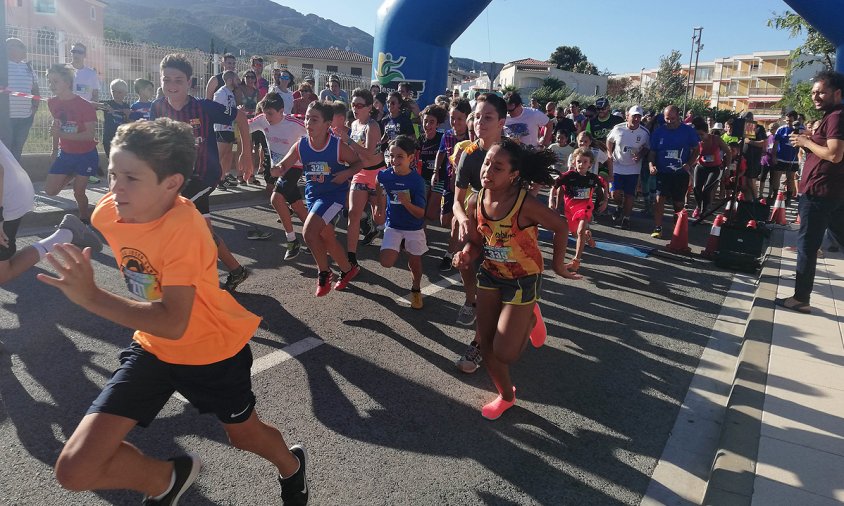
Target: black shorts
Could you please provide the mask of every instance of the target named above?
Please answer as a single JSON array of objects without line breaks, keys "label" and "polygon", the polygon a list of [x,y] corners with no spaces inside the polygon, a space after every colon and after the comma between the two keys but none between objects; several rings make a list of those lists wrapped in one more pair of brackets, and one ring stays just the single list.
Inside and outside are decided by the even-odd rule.
[{"label": "black shorts", "polygon": [[207,185],[198,178],[191,178],[186,186],[181,192],[182,196],[192,201],[199,212],[204,216],[210,216],[210,202],[209,197],[214,188]]},{"label": "black shorts", "polygon": [[163,362],[151,353],[143,349],[136,341],[121,352],[119,358],[120,365],[86,414],[101,413],[116,415],[135,420],[143,427],[149,426],[174,392],[178,392],[202,413],[214,413],[223,424],[242,423],[250,417],[255,405],[255,398],[251,385],[252,354],[248,344],[232,357],[218,362],[206,365],[180,365]]},{"label": "black shorts", "polygon": [[223,143],[233,144],[236,142],[235,137],[234,131],[215,131],[216,142]]},{"label": "black shorts", "polygon": [[453,213],[453,207],[455,195],[455,192],[451,191],[447,191],[443,193],[440,215],[447,215]]},{"label": "black shorts", "polygon": [[496,277],[481,266],[477,272],[477,288],[487,290],[499,290],[502,304],[519,305],[533,304],[540,299],[541,285],[542,274],[535,274],[512,279],[507,279]]},{"label": "black shorts", "polygon": [[745,172],[744,176],[749,179],[757,179],[760,175],[762,170],[761,161],[759,160],[754,160],[752,163],[748,158],[747,168]]},{"label": "black shorts", "polygon": [[799,170],[799,163],[795,162],[794,163],[779,161],[775,164],[774,170],[778,172],[794,173]]},{"label": "black shorts", "polygon": [[684,201],[687,193],[690,177],[688,172],[682,169],[671,172],[660,172],[656,174],[656,190],[657,196],[669,196],[673,202],[679,202]]},{"label": "black shorts", "polygon": [[298,185],[299,180],[303,172],[303,168],[290,168],[284,176],[277,179],[274,191],[284,197],[288,204],[292,204],[298,201],[302,200],[302,195]]},{"label": "black shorts", "polygon": [[16,252],[16,237],[22,217],[11,221],[3,221],[2,224],[3,231],[8,239],[8,246],[4,246],[0,245],[0,261],[5,261],[10,259]]},{"label": "black shorts", "polygon": [[262,131],[258,130],[251,133],[252,146],[259,147],[264,146],[264,141],[265,137]]}]

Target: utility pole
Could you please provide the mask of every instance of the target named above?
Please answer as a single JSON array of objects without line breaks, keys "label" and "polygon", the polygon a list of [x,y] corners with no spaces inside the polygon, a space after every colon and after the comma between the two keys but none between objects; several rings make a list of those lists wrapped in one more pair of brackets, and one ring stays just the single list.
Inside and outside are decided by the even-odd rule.
[{"label": "utility pole", "polygon": [[[0,45],[0,88],[4,88],[8,86],[8,58],[5,41],[7,37],[6,24],[6,2],[0,10],[0,40],[4,41],[4,44]],[[10,133],[10,112],[9,95],[6,93],[0,93],[0,139],[8,139]]]},{"label": "utility pole", "polygon": [[[683,116],[684,118],[686,113],[689,94],[691,94],[693,99],[695,80],[696,76],[692,72],[696,73],[696,69],[700,50],[703,46],[700,44],[703,27],[694,27],[693,31],[692,44],[690,55],[689,68],[689,77],[692,77],[691,86],[689,86],[689,80],[687,77],[687,88],[685,96],[684,94]],[[695,69],[692,68],[692,57],[696,54],[695,61]]]}]

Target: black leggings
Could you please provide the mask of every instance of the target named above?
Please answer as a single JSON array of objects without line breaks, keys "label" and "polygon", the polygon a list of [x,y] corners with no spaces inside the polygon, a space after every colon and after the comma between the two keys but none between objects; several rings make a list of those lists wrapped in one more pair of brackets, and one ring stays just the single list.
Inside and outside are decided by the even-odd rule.
[{"label": "black leggings", "polygon": [[[714,183],[718,178],[720,171],[720,167],[716,166],[712,167],[707,167],[700,165],[696,165],[694,173],[694,180],[693,191],[697,205],[702,211],[706,210],[710,202],[713,188],[714,189]],[[706,191],[703,190],[708,187]]]}]

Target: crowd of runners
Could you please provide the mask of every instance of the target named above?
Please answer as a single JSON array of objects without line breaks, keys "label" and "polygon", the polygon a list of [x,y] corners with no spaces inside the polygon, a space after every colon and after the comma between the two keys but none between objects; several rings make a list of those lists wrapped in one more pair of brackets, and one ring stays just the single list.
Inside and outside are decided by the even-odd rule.
[{"label": "crowd of runners", "polygon": [[[306,250],[316,267],[315,297],[343,290],[361,273],[356,251],[381,235],[380,264],[389,269],[406,256],[411,308],[424,309],[421,284],[428,223],[440,224],[450,233],[446,252],[436,259],[440,271],[459,270],[466,299],[454,318],[476,332],[456,366],[468,374],[485,365],[498,395],[481,409],[482,416],[494,421],[517,401],[510,371],[528,343],[540,348],[547,337],[539,306],[544,261],[539,241],[539,227],[551,232],[553,272],[566,279],[578,279],[585,247],[595,244],[590,227],[595,214],[610,213],[618,228],[631,229],[633,204],[639,197],[653,220],[652,237],[661,237],[666,198],[677,213],[693,201],[695,218],[705,214],[724,174],[738,177],[746,200],[775,193],[783,176],[792,196],[801,154],[788,141],[811,127],[790,114],[783,125],[760,126],[748,135],[742,157],[737,156],[745,133],[691,116],[687,125],[675,105],[651,115],[638,106],[614,114],[606,97],[581,110],[581,104],[525,106],[520,94],[478,94],[471,100],[445,93],[421,110],[406,82],[388,93],[375,83],[370,89],[341,90],[337,78],[318,94],[307,78],[297,86],[288,70],[273,70],[270,82],[263,77],[263,59],[253,56],[250,69],[237,76],[233,55],[224,57],[223,71],[208,81],[203,99],[189,95],[193,68],[185,55],[171,54],[162,59],[160,88],[142,79],[132,83],[139,100],[127,103],[128,84],[118,79],[111,83],[112,100],[103,103],[110,192],[90,212],[84,189],[96,170],[95,105],[75,93],[72,67],[55,64],[48,72],[56,156],[44,189],[51,195],[72,183],[80,213],[66,216],[55,233],[17,252],[15,238],[22,216],[32,208],[33,186],[9,149],[0,150],[4,200],[0,202],[0,282],[11,279],[45,258],[57,273],[38,277],[90,312],[136,330],[133,344],[121,354],[119,367],[65,446],[55,468],[60,484],[74,490],[129,488],[146,494],[145,504],[174,504],[198,475],[200,459],[190,455],[162,461],[149,458],[123,439],[135,425],[148,425],[174,391],[220,419],[233,445],[265,457],[277,467],[284,505],[307,502],[306,453],[302,445],[287,446],[278,430],[257,418],[250,378],[251,353],[248,344],[260,320],[239,305],[231,294],[250,276],[212,227],[208,195],[241,184],[265,185],[287,240],[283,260],[292,261]],[[112,250],[131,297],[104,292],[94,283],[90,257],[102,244],[88,224],[100,232]],[[577,238],[573,257],[566,259],[569,234]],[[229,271],[220,287],[216,259]],[[345,243],[338,239],[335,227],[345,219]],[[255,228],[249,238],[266,239],[266,232]],[[294,217],[302,224],[298,236]]]}]

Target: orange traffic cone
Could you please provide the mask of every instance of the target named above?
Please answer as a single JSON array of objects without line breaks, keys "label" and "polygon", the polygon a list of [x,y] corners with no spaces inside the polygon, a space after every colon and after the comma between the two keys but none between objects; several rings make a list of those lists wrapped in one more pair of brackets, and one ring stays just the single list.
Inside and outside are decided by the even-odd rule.
[{"label": "orange traffic cone", "polygon": [[711,259],[718,253],[721,228],[725,220],[724,215],[718,215],[714,221],[707,241],[706,248],[701,252],[701,256]]},{"label": "orange traffic cone", "polygon": [[676,213],[676,222],[671,242],[666,246],[669,251],[681,254],[690,254],[691,250],[688,245],[688,215],[685,209],[684,209]]},{"label": "orange traffic cone", "polygon": [[785,210],[785,194],[781,189],[777,195],[776,200],[772,209],[771,215],[768,221],[773,224],[780,225],[787,225]]}]

